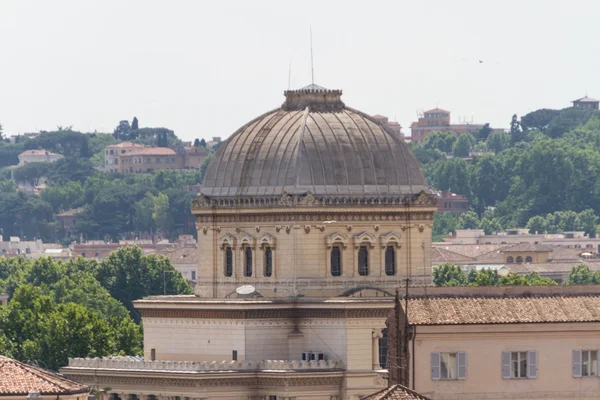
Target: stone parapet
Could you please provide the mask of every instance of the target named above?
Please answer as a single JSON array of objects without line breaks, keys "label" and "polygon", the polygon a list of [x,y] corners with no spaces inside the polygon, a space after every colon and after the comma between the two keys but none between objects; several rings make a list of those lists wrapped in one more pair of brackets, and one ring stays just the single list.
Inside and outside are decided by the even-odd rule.
[{"label": "stone parapet", "polygon": [[342,361],[325,360],[315,361],[277,360],[245,361],[214,361],[210,362],[206,361],[202,362],[190,361],[163,361],[159,360],[153,361],[132,359],[125,357],[110,357],[106,358],[68,358],[70,368],[107,369],[157,371],[175,371],[198,372],[223,371],[270,371],[274,370],[279,371],[292,371],[337,370],[344,370],[344,365]]}]

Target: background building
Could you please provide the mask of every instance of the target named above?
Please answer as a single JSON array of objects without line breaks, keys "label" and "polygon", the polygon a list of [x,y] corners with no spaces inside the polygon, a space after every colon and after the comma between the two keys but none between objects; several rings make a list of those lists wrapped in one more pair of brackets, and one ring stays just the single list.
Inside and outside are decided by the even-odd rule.
[{"label": "background building", "polygon": [[475,134],[485,126],[482,124],[474,124],[470,123],[458,124],[451,124],[450,117],[450,111],[445,110],[438,108],[437,108],[426,111],[421,115],[420,114],[418,121],[411,124],[411,142],[419,142],[424,140],[431,131],[447,131],[454,132],[458,134],[467,133]]},{"label": "background building", "polygon": [[585,108],[589,109],[598,110],[599,108],[600,100],[595,100],[597,99],[590,98],[586,95],[585,97],[572,101],[573,105],[573,107],[578,108]]},{"label": "background building", "polygon": [[29,150],[25,151],[18,156],[19,160],[18,166],[24,166],[30,163],[49,162],[55,162],[63,157],[62,155],[50,152],[46,150],[40,149],[42,150]]}]

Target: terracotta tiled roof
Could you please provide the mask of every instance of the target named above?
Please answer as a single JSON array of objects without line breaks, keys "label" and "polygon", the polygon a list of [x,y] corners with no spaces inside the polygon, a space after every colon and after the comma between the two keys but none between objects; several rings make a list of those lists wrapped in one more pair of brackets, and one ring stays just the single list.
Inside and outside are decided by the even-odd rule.
[{"label": "terracotta tiled roof", "polygon": [[450,113],[450,111],[439,108],[433,108],[435,109],[431,109],[424,112],[427,113],[432,113],[439,112]]},{"label": "terracotta tiled roof", "polygon": [[147,148],[135,150],[131,151],[131,152],[120,155],[122,157],[132,156],[145,155],[176,155],[175,151],[169,148],[159,147],[155,148]]},{"label": "terracotta tiled roof", "polygon": [[7,395],[21,395],[25,396],[30,392],[38,392],[42,395],[60,395],[84,393],[88,392],[89,388],[76,382],[72,381],[46,370],[28,365],[0,355],[0,396]]},{"label": "terracotta tiled roof", "polygon": [[432,247],[431,252],[431,258],[432,262],[457,262],[464,261],[462,262],[471,261],[475,261],[475,259],[446,249],[442,247]]},{"label": "terracotta tiled roof", "polygon": [[552,252],[552,248],[548,246],[541,245],[529,242],[523,242],[518,244],[517,244],[503,248],[501,252]]},{"label": "terracotta tiled roof", "polygon": [[124,142],[122,142],[120,143],[107,146],[107,148],[143,148],[144,146],[140,144],[136,144],[128,141]]},{"label": "terracotta tiled roof", "polygon": [[194,247],[185,247],[169,251],[163,251],[156,253],[159,255],[166,256],[170,260],[172,264],[198,264],[198,249]]},{"label": "terracotta tiled roof", "polygon": [[19,154],[19,158],[21,156],[42,155],[45,156],[47,155],[52,156],[61,156],[62,158],[62,155],[45,150],[41,149],[43,150],[31,150],[23,151],[25,152]]},{"label": "terracotta tiled roof", "polygon": [[436,247],[441,248],[472,258],[477,258],[484,254],[494,251],[496,251],[501,248],[506,247],[506,245],[468,244],[451,244],[441,243],[433,245]]},{"label": "terracotta tiled roof", "polygon": [[568,294],[528,295],[525,287],[521,295],[489,296],[480,295],[468,296],[425,296],[409,298],[408,305],[408,314],[410,323],[417,325],[491,324],[518,323],[587,322],[600,322],[600,294]]},{"label": "terracotta tiled roof", "polygon": [[362,400],[433,400],[416,392],[402,385],[396,384],[368,396],[362,398]]}]

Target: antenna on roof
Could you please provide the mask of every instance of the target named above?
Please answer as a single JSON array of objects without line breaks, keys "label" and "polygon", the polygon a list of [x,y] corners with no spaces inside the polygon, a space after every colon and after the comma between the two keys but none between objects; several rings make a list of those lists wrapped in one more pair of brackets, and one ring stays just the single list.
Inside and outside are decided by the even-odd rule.
[{"label": "antenna on roof", "polygon": [[314,86],[314,72],[313,53],[312,34],[312,26],[310,26],[310,44],[311,62],[311,77],[312,83]]}]

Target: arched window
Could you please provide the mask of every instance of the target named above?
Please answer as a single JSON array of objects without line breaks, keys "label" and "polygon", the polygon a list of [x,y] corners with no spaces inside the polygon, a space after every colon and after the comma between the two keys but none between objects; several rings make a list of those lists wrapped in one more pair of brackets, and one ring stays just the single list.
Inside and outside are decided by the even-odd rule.
[{"label": "arched window", "polygon": [[387,369],[388,351],[388,329],[386,328],[382,330],[382,334],[381,338],[377,339],[379,340],[379,363],[381,368],[383,369]]},{"label": "arched window", "polygon": [[341,276],[342,269],[341,248],[338,246],[333,246],[331,249],[331,275],[334,276]]},{"label": "arched window", "polygon": [[244,259],[245,257],[244,264],[244,276],[249,277],[253,276],[252,275],[252,259],[253,253],[252,255],[252,250],[249,246],[245,246],[244,249]]},{"label": "arched window", "polygon": [[396,251],[394,246],[387,246],[385,252],[385,271],[386,275],[391,276],[395,275],[396,273]]},{"label": "arched window", "polygon": [[359,275],[364,276],[368,275],[369,273],[368,247],[366,246],[360,246],[358,254],[358,269]]},{"label": "arched window", "polygon": [[264,251],[264,276],[267,277],[271,277],[273,272],[273,257],[272,250],[270,247],[266,247]]},{"label": "arched window", "polygon": [[533,261],[531,256],[527,256],[526,259],[525,259],[527,263],[531,263]]},{"label": "arched window", "polygon": [[523,259],[522,256],[518,256],[516,259],[516,263],[523,263]]},{"label": "arched window", "polygon": [[225,276],[230,278],[233,274],[233,253],[231,247],[226,247],[225,252]]},{"label": "arched window", "polygon": [[507,259],[507,263],[512,263],[514,262],[514,258],[511,256],[510,255]]}]

